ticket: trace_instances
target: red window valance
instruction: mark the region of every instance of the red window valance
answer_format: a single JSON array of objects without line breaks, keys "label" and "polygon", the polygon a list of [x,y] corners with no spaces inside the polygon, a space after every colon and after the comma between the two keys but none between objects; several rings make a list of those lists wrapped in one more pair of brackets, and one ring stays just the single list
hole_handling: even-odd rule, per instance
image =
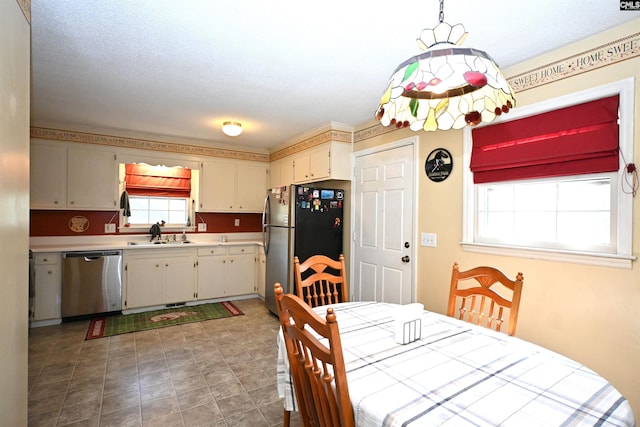
[{"label": "red window valance", "polygon": [[125,164],[125,180],[127,192],[131,195],[155,196],[174,197],[184,197],[189,198],[191,191],[191,170],[187,168],[177,167],[153,166],[141,163],[139,164]]},{"label": "red window valance", "polygon": [[610,97],[520,119],[472,130],[473,144],[470,168],[474,174],[474,183],[480,183],[573,175],[591,173],[618,171],[618,113],[619,95]]}]

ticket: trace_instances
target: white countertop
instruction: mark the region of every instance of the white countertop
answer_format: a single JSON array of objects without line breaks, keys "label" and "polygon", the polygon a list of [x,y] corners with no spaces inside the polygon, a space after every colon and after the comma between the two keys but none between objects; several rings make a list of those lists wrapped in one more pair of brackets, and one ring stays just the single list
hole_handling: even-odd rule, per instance
[{"label": "white countertop", "polygon": [[[230,246],[252,244],[263,246],[261,233],[238,233],[224,234],[227,238],[226,242],[221,242],[221,234],[207,233],[199,233],[197,234],[187,234],[187,240],[192,243],[184,244],[179,243],[130,245],[129,242],[149,243],[149,237],[144,235],[85,236],[55,237],[30,237],[30,248],[34,253],[51,252],[86,251],[101,250],[153,250],[189,248],[208,246]],[[177,236],[179,242],[182,236]]]}]

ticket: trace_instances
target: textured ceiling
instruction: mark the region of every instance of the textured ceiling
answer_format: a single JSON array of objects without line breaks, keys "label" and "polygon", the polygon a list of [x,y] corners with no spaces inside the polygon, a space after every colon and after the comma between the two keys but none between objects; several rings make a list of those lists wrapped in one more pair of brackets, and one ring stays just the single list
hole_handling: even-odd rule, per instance
[{"label": "textured ceiling", "polygon": [[[382,2],[277,0],[269,2],[254,0],[32,0],[32,125],[72,130],[89,130],[128,136],[154,137],[187,143],[223,145],[267,151],[329,121],[358,126],[371,120],[392,71],[400,62],[420,52],[415,42],[422,29],[437,25],[439,5],[437,0]],[[640,12],[620,12],[618,0],[448,0],[444,6],[446,23],[463,23],[470,35],[463,46],[485,50],[504,68],[640,17]],[[246,131],[235,139],[223,135],[219,128],[223,120],[241,120]]]}]

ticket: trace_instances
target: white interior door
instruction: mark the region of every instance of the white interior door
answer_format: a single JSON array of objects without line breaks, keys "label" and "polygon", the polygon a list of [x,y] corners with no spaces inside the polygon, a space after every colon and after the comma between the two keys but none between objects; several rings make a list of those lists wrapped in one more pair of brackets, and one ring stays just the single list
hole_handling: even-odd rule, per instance
[{"label": "white interior door", "polygon": [[417,144],[417,137],[412,138],[355,154],[355,173],[353,183],[354,206],[352,258],[351,299],[355,301],[378,301],[404,304],[413,302],[415,298],[414,282],[415,268],[412,261],[415,256],[414,242],[415,190],[415,151]]}]

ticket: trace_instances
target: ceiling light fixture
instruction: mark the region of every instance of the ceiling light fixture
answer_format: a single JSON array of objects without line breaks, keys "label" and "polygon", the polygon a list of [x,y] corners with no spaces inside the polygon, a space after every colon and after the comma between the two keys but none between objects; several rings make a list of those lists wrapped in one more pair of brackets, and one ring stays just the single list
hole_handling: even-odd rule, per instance
[{"label": "ceiling light fixture", "polygon": [[227,121],[223,123],[222,128],[223,133],[229,136],[233,137],[237,136],[241,134],[243,130],[242,128],[242,124],[238,122]]},{"label": "ceiling light fixture", "polygon": [[486,53],[476,49],[454,47],[463,43],[468,34],[462,24],[450,25],[444,22],[443,4],[444,0],[440,0],[439,24],[435,28],[423,30],[417,41],[419,47],[425,52],[408,59],[396,68],[382,97],[376,113],[376,118],[383,126],[408,127],[414,131],[423,130],[427,131],[459,129],[467,125],[473,126],[483,122],[490,122],[503,113],[507,112],[516,105],[512,89],[491,57]]}]

